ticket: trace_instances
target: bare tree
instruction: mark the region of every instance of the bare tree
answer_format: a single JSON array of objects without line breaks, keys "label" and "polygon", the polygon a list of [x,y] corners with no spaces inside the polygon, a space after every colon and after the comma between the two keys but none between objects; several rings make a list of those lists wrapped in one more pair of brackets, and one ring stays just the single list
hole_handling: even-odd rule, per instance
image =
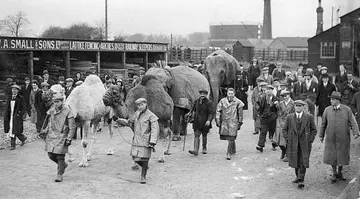
[{"label": "bare tree", "polygon": [[117,41],[121,42],[126,40],[127,36],[121,32],[122,33],[118,33],[118,34],[114,36],[114,41]]},{"label": "bare tree", "polygon": [[10,15],[8,16],[3,20],[2,21],[2,30],[7,34],[9,34],[15,37],[18,37],[24,34],[27,29],[27,27],[30,23],[25,13],[21,11],[20,11],[14,15]]},{"label": "bare tree", "polygon": [[106,29],[104,20],[99,20],[95,22],[95,27],[92,37],[95,40],[106,40],[106,34],[105,36]]}]

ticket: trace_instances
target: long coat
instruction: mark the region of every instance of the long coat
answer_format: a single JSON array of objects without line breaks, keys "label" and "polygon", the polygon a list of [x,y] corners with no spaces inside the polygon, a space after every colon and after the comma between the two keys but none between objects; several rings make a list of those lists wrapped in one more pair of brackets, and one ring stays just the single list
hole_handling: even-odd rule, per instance
[{"label": "long coat", "polygon": [[248,102],[247,100],[248,96],[246,92],[248,91],[248,76],[247,72],[242,72],[244,73],[237,74],[241,76],[239,78],[237,77],[234,81],[235,92],[235,96],[243,102],[244,104],[243,110],[248,110]]},{"label": "long coat", "polygon": [[256,79],[260,76],[261,72],[260,70],[260,66],[259,65],[255,66],[251,65],[249,68],[248,73],[249,71],[249,85],[253,85],[251,86],[256,87],[257,85]]},{"label": "long coat", "polygon": [[159,130],[158,117],[148,109],[141,113],[140,111],[136,111],[133,116],[129,121],[130,122],[130,126],[133,130],[134,134],[132,142],[131,155],[135,161],[140,160],[144,158],[151,158],[151,149],[149,146],[150,143],[156,144],[158,135],[159,135]]},{"label": "long coat", "polygon": [[316,105],[319,106],[318,116],[322,116],[324,111],[326,107],[330,106],[331,104],[329,96],[331,95],[333,91],[336,91],[336,89],[334,85],[329,81],[326,87],[325,88],[322,82],[320,82],[318,89],[318,94],[316,102]]},{"label": "long coat", "polygon": [[76,128],[75,122],[75,118],[76,114],[71,110],[69,106],[64,104],[62,109],[58,111],[55,110],[55,107],[50,108],[47,113],[49,116],[49,121],[45,130],[47,134],[45,141],[45,151],[57,154],[63,154],[67,153],[68,149],[65,145],[66,138],[71,139],[74,135]]},{"label": "long coat", "polygon": [[305,91],[304,95],[304,99],[310,99],[314,104],[316,101],[316,100],[318,93],[318,84],[311,80],[310,79],[310,83],[309,87],[307,84],[305,79],[304,83]]},{"label": "long coat", "polygon": [[332,106],[327,107],[323,113],[322,122],[319,138],[324,138],[325,135],[325,144],[323,161],[325,164],[334,165],[338,166],[349,165],[350,157],[350,141],[351,143],[350,134],[350,128],[354,135],[359,134],[359,130],[354,116],[348,106],[340,104],[340,108],[337,110]]},{"label": "long coat", "polygon": [[345,105],[349,106],[355,93],[359,91],[359,83],[357,81],[353,80],[352,79],[351,84],[354,87],[352,88],[351,88],[348,82],[349,81],[344,82],[342,87],[343,89],[341,93],[342,95],[341,103]]},{"label": "long coat", "polygon": [[350,107],[352,111],[355,116],[358,126],[360,125],[360,92],[357,92],[353,97],[352,101],[351,102]]},{"label": "long coat", "polygon": [[293,99],[296,100],[302,100],[304,97],[304,95],[306,91],[306,87],[304,82],[301,82],[301,83],[298,81],[294,83],[293,88]]},{"label": "long coat", "polygon": [[342,93],[344,88],[344,82],[345,82],[349,79],[347,78],[347,74],[346,70],[342,76],[340,73],[340,72],[336,74],[335,79],[335,86],[336,86],[338,91]]},{"label": "long coat", "polygon": [[68,97],[74,88],[75,87],[71,87],[70,89],[66,87],[65,90],[65,95],[67,99]]},{"label": "long coat", "polygon": [[216,124],[219,128],[220,139],[225,140],[235,140],[237,135],[238,128],[239,123],[243,123],[243,110],[242,108],[244,105],[241,101],[235,97],[233,99],[230,103],[226,96],[225,98],[221,99],[219,103],[217,105],[216,114],[215,118]]},{"label": "long coat", "polygon": [[277,115],[278,115],[276,123],[276,129],[274,137],[275,142],[279,145],[282,146],[286,146],[286,142],[283,136],[282,131],[283,128],[286,122],[286,119],[288,115],[295,112],[294,106],[294,102],[291,98],[289,102],[286,106],[285,101],[281,101],[281,102],[277,104],[277,111],[278,111]]},{"label": "long coat", "polygon": [[263,94],[260,89],[259,87],[255,87],[253,90],[252,97],[251,95],[251,100],[253,107],[253,120],[255,120],[256,121],[259,117],[258,110],[255,105],[256,105],[256,104],[259,100],[261,96],[262,94],[263,96]]},{"label": "long coat", "polygon": [[[19,135],[23,133],[23,116],[25,112],[26,105],[24,99],[21,95],[17,94],[16,98],[15,99],[15,103],[13,111],[12,126],[12,134],[17,135]],[[7,100],[6,102],[4,114],[4,129],[5,133],[9,133],[10,128],[11,110],[11,105],[12,95],[10,95]]]},{"label": "long coat", "polygon": [[21,92],[19,93],[23,96],[25,103],[25,107],[26,111],[30,116],[31,112],[30,99],[30,94],[32,90],[32,87],[30,83],[26,88],[26,85],[23,86]]},{"label": "long coat", "polygon": [[29,102],[30,102],[31,112],[31,116],[30,120],[32,124],[33,123],[36,124],[37,122],[37,111],[35,105],[35,100],[36,92],[38,91],[31,90]]},{"label": "long coat", "polygon": [[215,114],[215,111],[213,110],[212,101],[206,98],[203,99],[199,98],[194,103],[194,107],[192,110],[194,115],[194,119],[193,126],[194,131],[207,132],[209,132],[209,127],[210,129],[211,125],[207,126],[205,126],[206,121],[210,121],[210,124]]},{"label": "long coat", "polygon": [[298,155],[298,150],[299,144],[301,149],[301,155],[304,168],[309,168],[309,160],[312,144],[316,136],[317,132],[313,116],[304,112],[303,113],[301,119],[301,125],[299,133],[296,128],[297,124],[295,112],[287,116],[285,124],[282,131],[285,139],[287,143],[287,154],[286,152],[288,158],[289,166],[293,168],[299,168]]},{"label": "long coat", "polygon": [[44,120],[45,119],[47,110],[45,104],[44,100],[42,99],[42,95],[43,91],[42,90],[38,90],[35,95],[35,102],[34,104],[37,111],[37,120],[36,124],[37,126],[37,130],[39,131],[43,124]]}]

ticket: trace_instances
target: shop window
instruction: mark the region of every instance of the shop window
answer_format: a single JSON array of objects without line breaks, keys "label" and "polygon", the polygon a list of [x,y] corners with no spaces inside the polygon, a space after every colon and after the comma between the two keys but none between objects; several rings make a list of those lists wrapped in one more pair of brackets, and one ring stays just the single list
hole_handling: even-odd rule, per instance
[{"label": "shop window", "polygon": [[321,42],[321,58],[335,58],[336,46],[336,42]]}]

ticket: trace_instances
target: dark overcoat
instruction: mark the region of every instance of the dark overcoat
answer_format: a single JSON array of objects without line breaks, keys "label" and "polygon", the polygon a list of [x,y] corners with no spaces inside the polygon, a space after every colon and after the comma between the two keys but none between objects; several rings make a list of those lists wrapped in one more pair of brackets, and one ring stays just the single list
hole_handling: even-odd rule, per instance
[{"label": "dark overcoat", "polygon": [[299,168],[298,155],[298,148],[300,144],[302,159],[303,157],[303,166],[308,169],[309,165],[309,160],[312,144],[316,136],[317,132],[313,116],[304,112],[303,113],[301,119],[301,127],[299,133],[296,128],[297,124],[296,114],[294,113],[288,115],[284,126],[282,132],[287,144],[287,154],[286,152],[288,158],[289,166],[293,168]]},{"label": "dark overcoat", "polygon": [[305,97],[302,96],[305,94],[306,90],[306,86],[304,82],[301,82],[301,83],[298,81],[294,83],[293,88],[293,100],[301,100]]},{"label": "dark overcoat", "polygon": [[309,99],[314,103],[315,103],[317,98],[318,92],[318,84],[313,81],[310,80],[310,83],[311,81],[309,88],[307,85],[305,80],[304,83],[305,91],[304,95],[304,99]]},{"label": "dark overcoat", "polygon": [[350,157],[350,144],[351,140],[350,135],[350,128],[355,136],[360,133],[354,116],[351,111],[349,107],[341,104],[339,109],[337,110],[332,106],[327,107],[323,113],[322,122],[319,138],[324,138],[325,144],[323,161],[325,164],[334,165],[338,166],[349,165]]},{"label": "dark overcoat", "polygon": [[256,65],[258,66],[253,66],[252,64],[249,68],[248,73],[249,71],[249,85],[253,85],[251,86],[256,87],[257,85],[256,79],[260,76],[261,73],[260,66]]},{"label": "dark overcoat", "polygon": [[208,132],[211,126],[212,125],[206,126],[205,125],[206,121],[210,121],[211,124],[211,122],[215,114],[215,113],[214,109],[212,105],[212,101],[206,98],[203,99],[199,98],[194,103],[193,111],[194,117],[193,127],[194,131],[207,132]]},{"label": "dark overcoat", "polygon": [[330,83],[330,80],[325,88],[322,82],[319,83],[317,100],[316,101],[316,105],[319,106],[318,116],[322,116],[323,113],[326,107],[330,106],[331,104],[329,96],[331,95],[333,91],[336,91],[334,84]]},{"label": "dark overcoat", "polygon": [[[355,93],[359,91],[359,83],[357,81],[353,80],[352,79],[351,83],[347,82],[349,81],[344,82],[342,87],[343,89],[341,93],[342,95],[341,103],[345,105],[349,106]],[[352,88],[350,87],[350,83],[353,86]]]},{"label": "dark overcoat", "polygon": [[239,77],[238,77],[234,80],[235,96],[243,102],[244,104],[243,110],[248,110],[248,102],[247,100],[248,96],[246,92],[248,91],[248,76],[247,72],[243,71],[245,72],[239,73],[237,74],[241,76]]},{"label": "dark overcoat", "polygon": [[[17,135],[19,135],[23,133],[23,116],[25,112],[25,103],[24,98],[20,95],[19,94],[16,96],[14,110],[13,109],[12,129],[12,134]],[[5,133],[9,133],[10,128],[11,106],[11,101],[12,97],[13,96],[9,95],[5,106],[4,117],[4,129]]]},{"label": "dark overcoat", "polygon": [[360,92],[357,92],[353,97],[352,101],[351,102],[350,107],[352,111],[355,116],[358,126],[360,125]]},{"label": "dark overcoat", "polygon": [[36,123],[38,131],[41,127],[42,127],[44,120],[46,116],[47,109],[45,103],[46,102],[42,99],[42,95],[43,91],[42,90],[38,90],[35,94],[35,103],[34,103],[37,113],[37,121]]},{"label": "dark overcoat", "polygon": [[67,99],[68,97],[74,88],[74,87],[67,88],[66,86],[65,91],[65,95]]},{"label": "dark overcoat", "polygon": [[23,97],[25,102],[25,109],[28,114],[31,115],[31,111],[30,98],[30,94],[32,90],[32,87],[30,83],[28,86],[24,85],[21,90],[20,93]]}]

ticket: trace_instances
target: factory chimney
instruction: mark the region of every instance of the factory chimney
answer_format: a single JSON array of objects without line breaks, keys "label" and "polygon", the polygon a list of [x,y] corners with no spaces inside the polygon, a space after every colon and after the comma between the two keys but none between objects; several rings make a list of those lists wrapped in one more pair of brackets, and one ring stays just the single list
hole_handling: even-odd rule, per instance
[{"label": "factory chimney", "polygon": [[324,11],[322,7],[321,6],[321,0],[317,0],[319,1],[319,6],[316,10],[317,14],[317,24],[316,35],[322,32],[323,32],[323,11]]},{"label": "factory chimney", "polygon": [[272,39],[272,30],[271,13],[271,0],[264,0],[264,7],[263,24],[262,39]]}]

